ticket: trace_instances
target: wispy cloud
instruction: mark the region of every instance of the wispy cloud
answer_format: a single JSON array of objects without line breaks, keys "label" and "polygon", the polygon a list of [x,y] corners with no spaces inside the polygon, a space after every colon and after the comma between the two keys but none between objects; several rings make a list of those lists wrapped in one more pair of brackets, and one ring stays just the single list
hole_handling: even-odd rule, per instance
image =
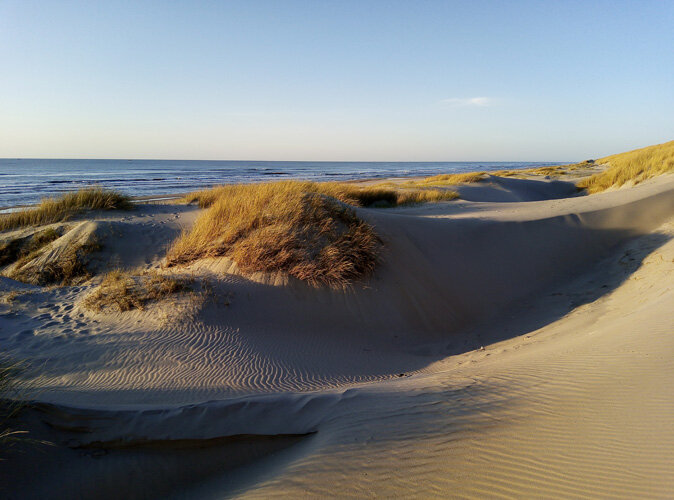
[{"label": "wispy cloud", "polygon": [[441,100],[440,104],[453,107],[485,107],[490,106],[493,102],[492,98],[484,97],[473,97],[469,98],[449,98]]}]

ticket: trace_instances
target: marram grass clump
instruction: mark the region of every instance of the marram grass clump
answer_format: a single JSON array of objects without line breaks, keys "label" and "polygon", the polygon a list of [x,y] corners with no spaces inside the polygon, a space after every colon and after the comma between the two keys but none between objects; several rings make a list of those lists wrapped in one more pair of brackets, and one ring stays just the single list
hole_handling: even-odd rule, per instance
[{"label": "marram grass clump", "polygon": [[286,181],[271,183],[223,186],[197,196],[196,200],[208,208],[196,221],[192,229],[184,233],[167,252],[167,266],[186,264],[202,258],[225,256],[232,259],[243,272],[283,272],[310,283],[340,287],[371,272],[377,260],[379,240],[371,225],[360,219],[344,200],[365,204],[380,196],[366,197],[357,189],[344,188],[340,185],[330,186],[331,191],[315,183]]},{"label": "marram grass clump", "polygon": [[597,160],[597,164],[608,164],[608,168],[602,172],[581,181],[576,185],[580,188],[584,189],[590,194],[600,192],[612,187],[619,187],[628,183],[636,184],[658,175],[674,172],[674,141],[665,143],[610,156]]},{"label": "marram grass clump", "polygon": [[21,227],[43,225],[63,221],[84,210],[97,210],[130,209],[132,205],[129,197],[116,191],[95,187],[80,190],[76,192],[67,193],[57,198],[44,198],[38,206],[3,215],[0,215],[0,232]]},{"label": "marram grass clump", "polygon": [[156,272],[149,272],[136,276],[131,273],[114,270],[106,274],[98,287],[84,299],[83,305],[90,310],[98,311],[111,309],[121,312],[137,309],[143,310],[147,303],[160,301],[174,294],[189,290],[189,285],[185,280],[160,274]]},{"label": "marram grass clump", "polygon": [[491,174],[495,176],[504,177],[536,175],[557,177],[566,175],[572,172],[583,169],[593,168],[595,165],[595,160],[588,160],[574,164],[570,164],[550,166],[536,167],[524,169],[502,170],[491,172]]},{"label": "marram grass clump", "polygon": [[[285,190],[289,187],[307,193],[322,194],[336,199],[344,203],[360,207],[391,207],[408,205],[427,202],[434,202],[451,200],[457,198],[458,194],[454,191],[434,189],[403,189],[388,185],[360,186],[348,183],[326,182],[281,181],[256,185],[261,187],[262,192],[268,192],[276,189]],[[217,200],[223,197],[229,196],[243,188],[249,192],[258,188],[248,188],[249,185],[224,185],[210,189],[194,192],[185,196],[183,200],[188,203],[198,203],[200,207],[205,208],[210,206]]]},{"label": "marram grass clump", "polygon": [[30,255],[18,260],[16,266],[6,276],[19,281],[42,286],[51,285],[67,286],[81,284],[91,278],[91,274],[87,266],[87,256],[94,252],[98,251],[102,248],[94,237],[87,240],[71,242],[53,257],[37,265],[29,260],[40,255]]},{"label": "marram grass clump", "polygon": [[467,172],[469,173],[442,174],[424,178],[419,180],[413,180],[402,183],[401,186],[420,187],[429,187],[436,186],[438,187],[480,182],[486,178],[487,174],[486,172]]}]

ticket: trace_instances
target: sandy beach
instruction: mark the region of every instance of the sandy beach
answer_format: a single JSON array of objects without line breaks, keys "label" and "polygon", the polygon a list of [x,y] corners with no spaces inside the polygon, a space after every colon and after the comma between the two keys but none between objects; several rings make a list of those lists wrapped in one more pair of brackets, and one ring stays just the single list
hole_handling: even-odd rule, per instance
[{"label": "sandy beach", "polygon": [[[31,437],[53,445],[23,445],[0,465],[4,498],[76,498],[371,497],[634,497],[667,498],[674,489],[673,361],[674,175],[666,174],[641,183],[588,196],[578,194],[572,178],[489,176],[481,182],[456,186],[461,199],[399,208],[356,208],[357,215],[374,227],[383,244],[375,274],[341,289],[310,285],[283,273],[245,273],[228,257],[208,258],[183,266],[164,268],[166,249],[204,211],[194,204],[139,203],[130,211],[91,212],[67,222],[68,232],[54,243],[95,235],[101,247],[88,261],[95,277],[73,287],[41,287],[0,276],[0,340],[3,350],[28,365],[21,377],[31,403],[20,418]],[[196,282],[191,291],[130,311],[93,311],[83,305],[107,270],[141,268],[166,273]]]}]

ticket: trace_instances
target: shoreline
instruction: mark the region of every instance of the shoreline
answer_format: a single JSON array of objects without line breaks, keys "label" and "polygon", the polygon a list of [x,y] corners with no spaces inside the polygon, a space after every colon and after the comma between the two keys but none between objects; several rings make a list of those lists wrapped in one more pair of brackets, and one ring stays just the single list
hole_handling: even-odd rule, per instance
[{"label": "shoreline", "polygon": [[[442,173],[453,172],[449,166],[447,169],[432,173],[415,175],[414,173],[409,173],[400,177],[387,175],[370,177],[360,177],[348,179],[335,179],[328,175],[324,175],[322,178],[318,179],[311,175],[307,176],[289,174],[290,178],[284,176],[277,178],[267,179],[263,176],[258,179],[250,179],[246,181],[233,180],[230,184],[245,183],[270,182],[282,180],[305,180],[313,182],[342,182],[347,183],[376,181],[385,182],[392,178],[398,178],[410,180],[416,178],[421,178]],[[134,195],[134,197],[160,197],[166,195],[173,195],[177,193],[187,193],[208,188],[222,184],[216,181],[200,186],[198,182],[195,186],[177,191],[159,193],[148,195]],[[540,165],[560,165],[559,163],[553,162],[491,162],[494,163],[502,163],[504,168],[516,168],[506,166],[515,163],[527,164],[519,168],[525,169]],[[38,199],[34,204],[17,204],[5,206],[0,206],[0,211],[29,207],[39,203]],[[42,197],[49,197],[58,196],[66,192],[79,189],[81,186],[73,185],[72,189],[67,191],[60,191],[48,194]],[[114,183],[109,189],[125,190]],[[92,180],[87,186],[97,186],[96,180]],[[183,176],[188,179],[191,172],[187,171]],[[378,162],[384,164],[388,162]],[[446,162],[437,162],[441,164]],[[475,162],[479,164],[483,162]]]},{"label": "shoreline", "polygon": [[[308,181],[311,182],[331,182],[369,186],[388,183],[395,184],[399,184],[410,181],[415,182],[426,178],[429,176],[397,176],[393,177],[373,178],[352,179],[340,181],[333,181],[329,180],[321,181]],[[216,184],[193,190],[176,192],[167,192],[150,195],[130,196],[132,203],[140,203],[144,202],[153,203],[158,201],[179,199],[187,194],[196,191],[204,190],[223,185],[230,185],[228,184]],[[34,207],[40,204],[38,203],[27,205],[0,206],[0,214],[13,212]],[[592,174],[601,171],[601,168],[596,168],[579,176],[570,176],[565,179],[557,179],[564,180],[575,181],[581,178]],[[243,183],[231,183],[234,184],[254,184],[262,182],[278,182],[279,180],[264,181]],[[531,174],[527,177],[534,178],[545,179],[545,177]],[[301,179],[288,179],[291,180],[303,180]],[[485,173],[492,175],[489,171]],[[526,176],[528,174],[524,173],[522,175]],[[474,172],[464,172],[467,173],[476,173]],[[123,188],[120,192],[124,193]]]}]

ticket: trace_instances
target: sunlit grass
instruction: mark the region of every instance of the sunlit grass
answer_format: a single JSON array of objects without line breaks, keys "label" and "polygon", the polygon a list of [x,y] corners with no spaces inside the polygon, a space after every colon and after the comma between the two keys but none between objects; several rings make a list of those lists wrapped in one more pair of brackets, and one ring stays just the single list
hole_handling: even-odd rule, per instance
[{"label": "sunlit grass", "polygon": [[665,173],[674,172],[674,140],[666,143],[639,149],[624,153],[612,155],[596,161],[600,164],[608,164],[608,168],[604,171],[581,181],[577,184],[579,188],[584,188],[589,194],[600,192],[612,187],[618,187],[628,183],[637,184],[645,180]]},{"label": "sunlit grass", "polygon": [[67,193],[57,198],[45,198],[35,207],[25,209],[12,213],[0,215],[0,231],[21,227],[48,224],[63,221],[84,210],[98,210],[127,209],[131,208],[130,198],[118,192],[95,187],[83,189],[76,192]]},{"label": "sunlit grass", "polygon": [[85,241],[69,241],[53,258],[38,264],[33,260],[42,256],[39,250],[18,260],[15,266],[6,275],[15,280],[37,285],[58,285],[62,286],[79,284],[89,279],[91,275],[87,268],[86,261],[88,255],[101,249],[99,244],[93,236]]},{"label": "sunlit grass", "polygon": [[[376,263],[379,241],[371,226],[359,218],[351,208],[312,183],[286,181],[271,183],[223,186],[212,191],[195,194],[190,198],[209,208],[196,221],[191,230],[184,233],[168,251],[167,265],[185,264],[202,258],[224,256],[231,258],[244,272],[267,271],[280,271],[311,283],[341,286],[372,271]],[[348,191],[340,191],[340,198]]]},{"label": "sunlit grass", "polygon": [[225,185],[205,190],[193,192],[184,197],[184,201],[191,203],[197,202],[201,208],[210,207],[218,199],[238,193],[242,190],[249,192],[259,189],[263,192],[278,189],[283,190],[290,186],[294,189],[302,192],[326,195],[348,204],[361,207],[390,207],[407,205],[419,203],[445,201],[454,199],[458,197],[457,193],[449,190],[427,189],[406,189],[387,185],[363,186],[354,184],[333,182],[282,181],[278,182],[256,184],[261,188],[249,188],[244,185]]},{"label": "sunlit grass", "polygon": [[267,271],[280,271],[310,283],[342,286],[371,272],[377,260],[379,240],[372,227],[358,217],[350,205],[358,207],[390,207],[455,199],[458,195],[454,191],[439,189],[411,189],[326,182],[282,181],[269,183],[221,186],[187,195],[184,201],[195,202],[207,210],[197,220],[191,230],[184,233],[170,248],[167,255],[167,265],[185,264],[202,258],[224,256],[231,258],[243,272]]},{"label": "sunlit grass", "polygon": [[401,183],[400,185],[406,187],[438,187],[480,182],[486,178],[487,174],[486,172],[469,172],[467,173],[445,174],[436,175],[417,180],[412,180]]},{"label": "sunlit grass", "polygon": [[587,160],[574,164],[560,165],[552,166],[536,167],[525,169],[502,170],[491,172],[492,175],[502,177],[509,177],[523,175],[559,176],[562,176],[580,169],[592,168],[597,163],[593,160]]}]

